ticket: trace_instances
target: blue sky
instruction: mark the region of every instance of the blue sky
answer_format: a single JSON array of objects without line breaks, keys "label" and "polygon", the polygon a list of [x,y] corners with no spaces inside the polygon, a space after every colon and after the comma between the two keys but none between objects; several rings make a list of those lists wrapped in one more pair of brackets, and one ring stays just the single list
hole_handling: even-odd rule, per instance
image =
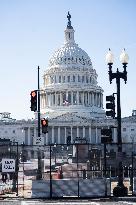
[{"label": "blue sky", "polygon": [[42,86],[43,82],[42,78],[44,71],[48,65],[49,59],[54,50],[62,45],[64,41],[64,33],[67,23],[67,12],[70,11],[72,24],[75,30],[75,40],[81,48],[85,50],[91,58],[93,65],[98,75],[98,83],[104,90],[104,109],[105,107],[105,96],[116,92],[116,83],[114,79],[111,85],[108,78],[108,68],[105,62],[105,55],[110,47],[115,57],[115,62],[113,66],[113,72],[118,67],[121,72],[122,70],[122,65],[119,60],[119,56],[124,46],[129,56],[128,73],[128,80],[126,85],[121,79],[121,100],[122,116],[126,116],[131,115],[132,110],[136,108],[136,94],[135,90],[136,58],[136,0],[70,0],[49,0],[0,0],[0,86],[1,90],[0,95],[0,112],[6,111],[11,112],[13,118],[20,119],[26,119],[34,117],[33,112],[30,111],[30,91],[37,88],[37,66],[40,65],[40,85]]}]

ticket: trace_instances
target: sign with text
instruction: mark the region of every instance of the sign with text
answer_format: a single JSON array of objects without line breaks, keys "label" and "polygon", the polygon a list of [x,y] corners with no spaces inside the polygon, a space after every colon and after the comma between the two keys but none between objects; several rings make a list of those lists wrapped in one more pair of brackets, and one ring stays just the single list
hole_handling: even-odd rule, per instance
[{"label": "sign with text", "polygon": [[15,159],[2,159],[2,172],[15,172]]},{"label": "sign with text", "polygon": [[34,137],[33,140],[33,145],[44,145],[44,137]]}]

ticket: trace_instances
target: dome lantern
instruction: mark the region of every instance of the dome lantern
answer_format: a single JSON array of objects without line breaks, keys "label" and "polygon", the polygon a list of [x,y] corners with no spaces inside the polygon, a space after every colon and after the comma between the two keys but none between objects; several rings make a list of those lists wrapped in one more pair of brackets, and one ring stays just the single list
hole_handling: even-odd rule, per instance
[{"label": "dome lantern", "polygon": [[71,16],[69,12],[68,11],[67,19],[68,17],[67,29],[66,27],[65,34],[65,41],[66,45],[68,43],[75,43],[74,38],[74,30],[72,26],[71,25],[71,21],[70,20]]}]

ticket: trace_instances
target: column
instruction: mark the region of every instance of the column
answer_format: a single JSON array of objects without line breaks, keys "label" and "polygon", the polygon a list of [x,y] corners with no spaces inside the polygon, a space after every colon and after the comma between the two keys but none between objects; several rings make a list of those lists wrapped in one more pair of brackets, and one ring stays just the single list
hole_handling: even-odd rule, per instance
[{"label": "column", "polygon": [[30,127],[28,127],[28,145],[30,145]]},{"label": "column", "polygon": [[96,108],[98,105],[98,93],[96,92],[95,102]]},{"label": "column", "polygon": [[63,101],[62,94],[60,91],[60,105],[63,105]]},{"label": "column", "polygon": [[66,91],[66,100],[68,100],[68,91]]},{"label": "column", "polygon": [[77,138],[79,138],[79,127],[77,127]]},{"label": "column", "polygon": [[53,106],[53,93],[51,93],[51,106]]},{"label": "column", "polygon": [[53,105],[52,104],[52,97],[50,92],[49,97],[49,106]]},{"label": "column", "polygon": [[117,142],[117,128],[113,128],[114,131],[113,142]]},{"label": "column", "polygon": [[102,109],[103,107],[103,94],[101,94],[101,99]]},{"label": "column", "polygon": [[55,143],[54,132],[54,127],[52,127],[52,143],[54,144]]},{"label": "column", "polygon": [[92,106],[94,106],[94,93],[92,91]]},{"label": "column", "polygon": [[90,93],[88,91],[88,105],[90,105]]},{"label": "column", "polygon": [[85,104],[84,101],[84,90],[83,93],[82,98],[83,102],[83,106]]},{"label": "column", "polygon": [[85,138],[85,127],[83,125],[83,138]]},{"label": "column", "polygon": [[100,107],[102,107],[101,96],[101,92],[100,95]]},{"label": "column", "polygon": [[60,127],[58,127],[58,144],[60,144],[61,143],[60,138]]},{"label": "column", "polygon": [[47,104],[46,99],[46,93],[44,96],[44,108],[45,108]]},{"label": "column", "polygon": [[98,107],[100,107],[100,93],[98,93]]},{"label": "column", "polygon": [[57,95],[55,91],[55,106],[57,106]]},{"label": "column", "polygon": [[97,126],[95,130],[96,134],[96,143],[98,143],[98,131]]},{"label": "column", "polygon": [[92,143],[92,139],[91,132],[91,126],[89,126],[89,139],[90,143]]},{"label": "column", "polygon": [[37,129],[38,128],[34,127],[34,132],[33,141],[34,143],[34,138],[38,137],[37,136]]},{"label": "column", "polygon": [[92,107],[92,92],[90,92],[90,104]]}]

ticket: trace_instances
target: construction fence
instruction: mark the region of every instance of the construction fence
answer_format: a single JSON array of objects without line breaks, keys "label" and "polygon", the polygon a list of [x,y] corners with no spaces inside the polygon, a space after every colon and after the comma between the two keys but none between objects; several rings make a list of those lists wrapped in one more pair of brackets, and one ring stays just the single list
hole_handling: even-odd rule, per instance
[{"label": "construction fence", "polygon": [[122,152],[118,154],[118,146],[114,143],[105,145],[103,144],[93,144],[81,143],[65,145],[67,144],[58,144],[38,146],[36,145],[30,146],[22,145],[18,145],[18,143],[0,144],[0,197],[5,198],[9,197],[28,198],[65,198],[69,197],[84,198],[103,197],[112,196],[114,187],[117,186],[119,173],[120,172],[118,164],[121,160],[122,164],[123,183],[128,189],[128,195],[136,195],[136,144],[129,143],[125,144],[122,144]]}]

